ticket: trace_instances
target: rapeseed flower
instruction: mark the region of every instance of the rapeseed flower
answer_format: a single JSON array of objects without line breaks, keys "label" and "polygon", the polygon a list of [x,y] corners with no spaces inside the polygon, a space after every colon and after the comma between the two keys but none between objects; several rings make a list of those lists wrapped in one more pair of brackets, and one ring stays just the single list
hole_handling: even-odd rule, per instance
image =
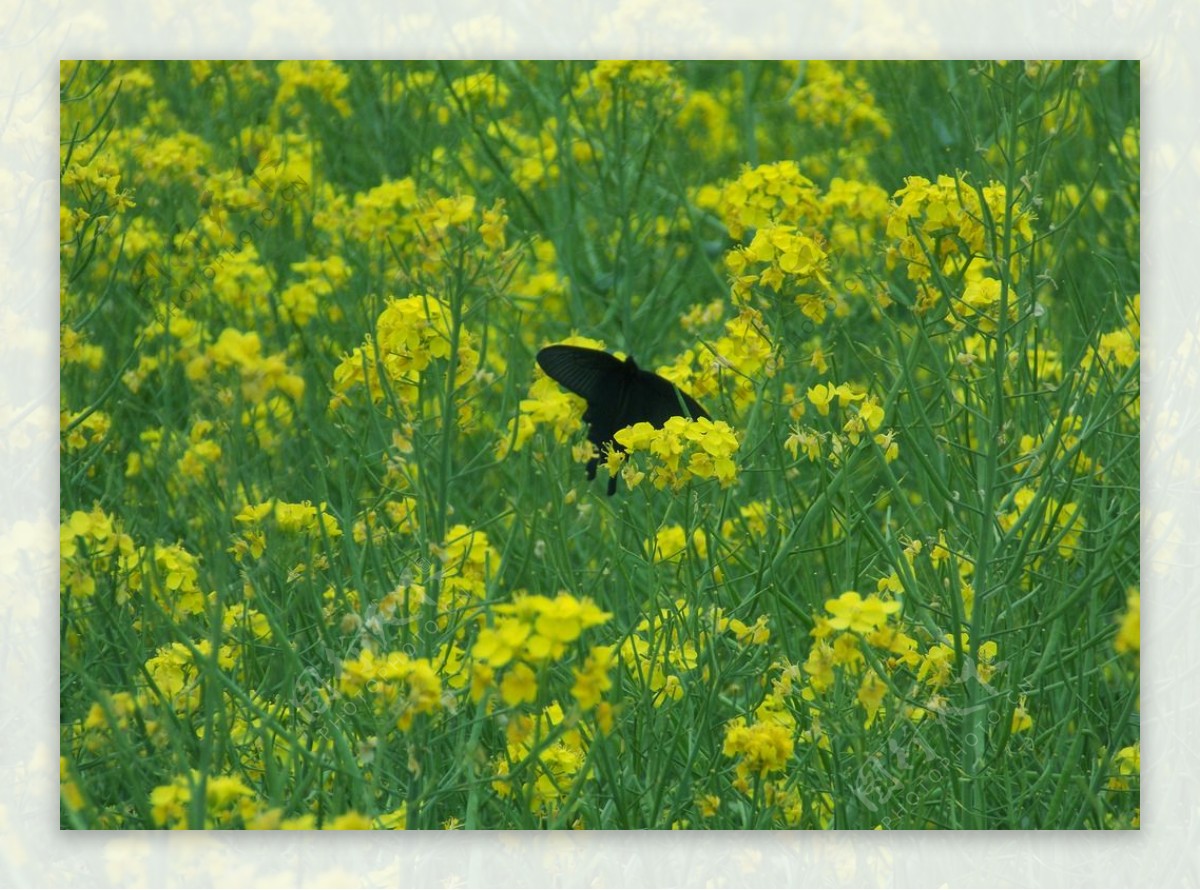
[{"label": "rapeseed flower", "polygon": [[434,714],[442,709],[442,688],[441,677],[431,661],[423,658],[414,658],[403,652],[391,651],[380,657],[368,649],[364,649],[356,659],[348,659],[342,662],[338,690],[349,699],[365,698],[376,714],[394,719],[399,730],[408,732],[418,714]]},{"label": "rapeseed flower", "polygon": [[1119,616],[1118,631],[1114,641],[1114,648],[1118,654],[1134,653],[1136,655],[1140,653],[1140,590],[1136,587],[1130,587],[1126,594],[1126,610]]},{"label": "rapeseed flower", "polygon": [[673,491],[679,491],[692,479],[715,478],[724,489],[733,483],[738,469],[733,458],[739,447],[739,442],[731,427],[723,421],[712,421],[706,418],[692,420],[680,417],[668,418],[660,430],[645,421],[619,431],[614,438],[634,460],[640,453],[648,455],[648,469],[651,482],[658,490],[670,486]]},{"label": "rapeseed flower", "polygon": [[725,756],[738,758],[737,771],[739,780],[744,783],[751,776],[762,778],[773,772],[783,771],[792,755],[794,748],[794,738],[785,725],[774,720],[760,721],[749,725],[744,717],[738,717],[727,726],[722,751]]},{"label": "rapeseed flower", "polygon": [[838,630],[849,630],[855,633],[867,634],[877,630],[887,622],[888,616],[900,611],[901,605],[896,601],[885,602],[872,593],[865,600],[856,591],[847,591],[837,598],[826,601],[825,608],[833,617],[829,619],[829,626]]}]

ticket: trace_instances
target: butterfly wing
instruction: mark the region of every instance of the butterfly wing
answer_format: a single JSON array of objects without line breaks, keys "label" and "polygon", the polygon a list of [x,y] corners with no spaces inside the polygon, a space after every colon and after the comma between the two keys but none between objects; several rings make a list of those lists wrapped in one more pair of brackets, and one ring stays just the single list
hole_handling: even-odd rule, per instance
[{"label": "butterfly wing", "polygon": [[[631,375],[629,365],[606,352],[568,345],[553,345],[539,351],[537,361],[545,373],[565,388],[588,401],[582,420],[589,425],[588,438],[596,447],[597,456],[590,459],[586,467],[588,480],[594,479],[605,444],[611,442],[613,434],[621,427],[614,424],[626,400],[627,385]],[[615,493],[615,478],[609,480],[609,495]]]},{"label": "butterfly wing", "polygon": [[628,388],[628,395],[619,427],[645,421],[660,429],[670,417],[708,418],[707,413],[692,397],[661,376],[645,370],[639,370],[633,383]]},{"label": "butterfly wing", "polygon": [[626,377],[625,363],[608,353],[602,351],[567,345],[556,345],[542,348],[537,355],[538,363],[546,374],[568,390],[588,401],[590,408],[593,402],[612,401],[619,398],[619,383]]}]

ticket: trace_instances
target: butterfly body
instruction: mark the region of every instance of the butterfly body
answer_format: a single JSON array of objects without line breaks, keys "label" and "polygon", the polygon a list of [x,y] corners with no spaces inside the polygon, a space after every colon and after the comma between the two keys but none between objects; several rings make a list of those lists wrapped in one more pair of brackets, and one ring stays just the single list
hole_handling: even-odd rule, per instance
[{"label": "butterfly body", "polygon": [[[617,450],[624,450],[613,438],[619,429],[641,422],[647,422],[660,429],[670,417],[708,418],[707,414],[696,401],[665,378],[639,367],[631,356],[621,360],[603,351],[567,345],[543,347],[536,358],[545,373],[565,388],[587,400],[587,408],[582,418],[589,426],[588,439],[596,446],[598,454],[587,465],[588,479],[594,479],[605,446]],[[609,479],[608,494],[612,495],[616,488],[616,478]]]}]

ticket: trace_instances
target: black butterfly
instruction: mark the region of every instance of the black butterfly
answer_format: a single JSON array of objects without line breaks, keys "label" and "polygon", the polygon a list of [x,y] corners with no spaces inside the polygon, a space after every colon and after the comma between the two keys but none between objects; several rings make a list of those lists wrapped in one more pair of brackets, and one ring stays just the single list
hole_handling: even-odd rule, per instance
[{"label": "black butterfly", "polygon": [[[660,429],[670,417],[710,418],[693,398],[659,375],[639,368],[632,357],[621,360],[603,351],[568,345],[554,345],[542,349],[537,356],[538,363],[546,374],[568,390],[584,398],[589,403],[582,419],[589,424],[588,438],[598,449],[587,465],[588,480],[594,479],[605,445],[620,451],[625,450],[612,438],[619,429],[640,422],[648,422]],[[610,477],[607,494],[614,495],[616,488],[616,477]]]}]

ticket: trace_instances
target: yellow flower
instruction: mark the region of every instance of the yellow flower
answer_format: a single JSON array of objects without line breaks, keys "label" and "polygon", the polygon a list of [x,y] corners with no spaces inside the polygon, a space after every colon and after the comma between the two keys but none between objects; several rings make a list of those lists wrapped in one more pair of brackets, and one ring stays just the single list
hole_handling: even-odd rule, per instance
[{"label": "yellow flower", "polygon": [[835,397],[836,393],[833,387],[827,384],[817,384],[807,390],[807,398],[817,409],[822,416],[826,416],[829,414],[830,404]]},{"label": "yellow flower", "polygon": [[823,641],[818,641],[811,649],[803,667],[804,671],[811,676],[810,683],[815,692],[821,692],[832,686],[834,682],[834,650],[829,644]]},{"label": "yellow flower", "polygon": [[866,712],[867,716],[863,728],[870,729],[878,713],[882,707],[882,703],[887,691],[887,686],[883,679],[873,670],[868,670],[864,675],[856,697]]},{"label": "yellow flower", "polygon": [[470,677],[470,697],[472,702],[478,703],[490,688],[494,685],[495,671],[488,663],[480,661],[472,665]]},{"label": "yellow flower", "polygon": [[1026,697],[1022,695],[1017,706],[1014,709],[1011,721],[1011,733],[1014,734],[1027,731],[1031,729],[1033,725],[1033,721],[1025,706]]},{"label": "yellow flower", "polygon": [[280,85],[275,101],[277,106],[286,107],[293,113],[298,113],[302,107],[296,99],[301,89],[311,90],[328,104],[342,117],[347,117],[351,110],[343,95],[350,82],[349,75],[335,62],[326,60],[298,61],[281,61],[277,67]]},{"label": "yellow flower", "polygon": [[1117,768],[1121,777],[1140,775],[1140,742],[1131,746],[1127,746],[1119,750],[1113,759],[1113,763]]},{"label": "yellow flower", "polygon": [[538,688],[536,675],[532,669],[523,663],[517,662],[506,673],[500,684],[500,692],[502,700],[512,707],[522,703],[531,703],[536,700]]},{"label": "yellow flower", "polygon": [[502,667],[515,657],[531,634],[533,629],[528,625],[514,618],[500,618],[494,627],[481,629],[479,636],[471,651],[472,656],[477,660],[492,667]]},{"label": "yellow flower", "polygon": [[309,502],[293,503],[275,500],[257,504],[248,504],[234,517],[236,521],[250,525],[257,525],[267,517],[272,516],[278,529],[284,533],[295,534],[303,533],[318,538],[323,534],[331,538],[341,537],[342,531],[336,517],[326,511],[327,504],[323,503],[315,506]]},{"label": "yellow flower", "polygon": [[856,591],[847,591],[836,599],[827,600],[825,604],[826,611],[833,616],[829,621],[830,627],[840,630],[848,629],[857,633],[869,633],[876,630],[885,624],[888,616],[900,611],[900,603],[893,601],[885,602],[872,593],[865,601]]},{"label": "yellow flower", "polygon": [[157,786],[151,791],[150,798],[152,820],[158,827],[183,828],[189,827],[187,815],[191,798],[191,785],[186,777],[180,776],[169,784]]},{"label": "yellow flower", "polygon": [[398,808],[390,812],[381,814],[375,818],[376,823],[379,828],[390,830],[404,830],[407,826],[407,804],[405,803]]},{"label": "yellow flower", "polygon": [[[391,393],[404,411],[415,410],[421,377],[435,361],[448,359],[451,353],[452,321],[450,308],[442,300],[423,294],[416,294],[402,299],[391,297],[376,321],[374,339],[368,337],[345,357],[333,372],[333,397],[329,407],[335,408],[347,402],[349,392],[358,386],[365,386],[373,403],[387,402],[387,394],[379,376],[381,372],[388,381]],[[457,330],[457,372],[454,381],[460,388],[474,382],[480,358],[470,331],[462,327]],[[446,212],[453,215],[459,205],[445,207]]]},{"label": "yellow flower", "polygon": [[344,660],[338,689],[348,698],[366,697],[378,715],[396,716],[396,726],[402,731],[409,731],[417,714],[432,714],[442,709],[442,690],[441,677],[429,659],[409,657],[405,652],[392,651],[379,658],[368,649],[364,649],[358,658]]},{"label": "yellow flower", "polygon": [[764,645],[770,638],[770,631],[767,625],[768,621],[766,616],[760,615],[753,625],[748,625],[737,619],[729,619],[729,629],[733,632],[739,643],[746,645]]},{"label": "yellow flower", "polygon": [[371,820],[367,817],[355,811],[352,810],[338,816],[323,826],[327,830],[370,830],[372,827]]},{"label": "yellow flower", "polygon": [[681,558],[686,548],[686,535],[682,526],[672,525],[659,530],[655,537],[653,551],[653,562],[671,561],[678,562]]},{"label": "yellow flower", "polygon": [[1126,611],[1120,616],[1118,630],[1114,643],[1115,650],[1120,654],[1140,652],[1140,589],[1132,586],[1127,592]]},{"label": "yellow flower", "polygon": [[615,646],[594,646],[588,655],[583,670],[574,670],[575,682],[570,692],[584,712],[589,711],[600,703],[602,694],[612,688],[612,682],[608,675],[610,669],[616,661]]},{"label": "yellow flower", "polygon": [[986,641],[977,647],[975,654],[977,676],[981,683],[989,684],[996,670],[994,662],[998,652],[998,644],[994,641]]},{"label": "yellow flower", "polygon": [[79,811],[86,805],[86,801],[71,773],[68,759],[60,755],[60,792],[63,803],[71,810]]},{"label": "yellow flower", "polygon": [[741,758],[738,766],[739,774],[743,772],[764,776],[771,772],[783,770],[793,753],[794,740],[786,726],[773,720],[758,722],[748,726],[744,717],[739,717],[730,723],[726,730],[723,748],[724,756]]},{"label": "yellow flower", "polygon": [[606,622],[611,617],[610,613],[603,612],[588,598],[578,600],[568,594],[561,593],[553,600],[538,598],[539,612],[535,625],[537,632],[551,640],[562,642],[571,642],[578,638],[584,629]]},{"label": "yellow flower", "polygon": [[706,418],[694,420],[673,416],[658,430],[648,423],[642,422],[618,431],[614,439],[629,452],[631,459],[638,453],[648,453],[652,482],[659,490],[669,486],[678,492],[691,479],[715,478],[723,488],[732,484],[738,468],[732,458],[740,446],[732,428],[723,421],[714,422]]},{"label": "yellow flower", "polygon": [[784,445],[791,454],[793,459],[798,459],[801,450],[810,462],[816,462],[820,459],[822,438],[820,433],[810,430],[793,429],[789,437],[785,440]]},{"label": "yellow flower", "polygon": [[838,666],[846,667],[853,672],[857,673],[865,659],[858,645],[858,637],[852,633],[841,633],[833,640],[833,663]]},{"label": "yellow flower", "polygon": [[936,688],[946,684],[951,680],[955,658],[955,651],[952,646],[941,642],[930,647],[921,663],[918,673],[918,680],[926,682],[931,686]]}]

